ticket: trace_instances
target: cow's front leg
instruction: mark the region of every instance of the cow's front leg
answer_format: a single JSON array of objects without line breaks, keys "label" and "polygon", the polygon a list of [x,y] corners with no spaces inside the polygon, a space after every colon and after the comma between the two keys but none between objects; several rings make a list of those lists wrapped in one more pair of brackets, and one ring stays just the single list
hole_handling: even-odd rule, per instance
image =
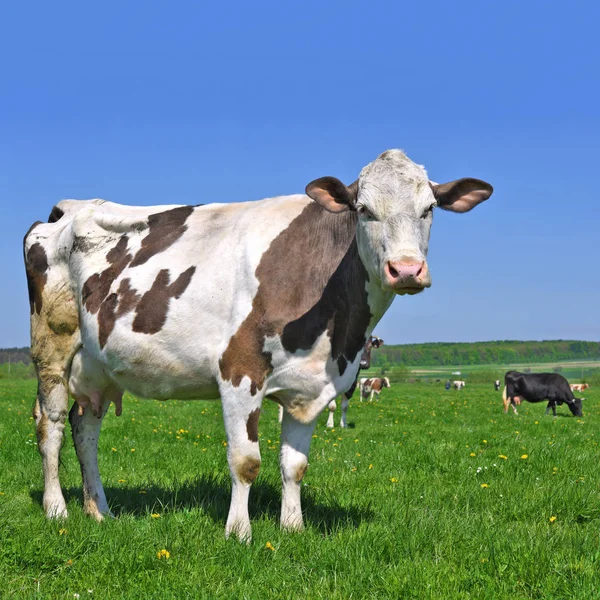
[{"label": "cow's front leg", "polygon": [[329,414],[328,419],[326,425],[329,429],[334,427],[334,413],[337,407],[335,399],[329,403],[328,408]]},{"label": "cow's front leg", "polygon": [[232,483],[231,503],[227,520],[225,534],[228,539],[233,533],[242,541],[251,542],[251,528],[248,509],[249,492],[252,484],[258,475],[261,464],[261,459],[258,438],[258,424],[263,396],[259,394],[255,396],[234,389],[222,394],[223,412],[227,441],[227,454]]},{"label": "cow's front leg", "polygon": [[282,480],[281,528],[291,531],[301,531],[304,527],[301,506],[301,497],[300,490],[302,481],[308,466],[308,456],[312,435],[314,431],[316,420],[308,424],[301,423],[286,412],[283,419],[281,435],[280,467]]},{"label": "cow's front leg", "polygon": [[74,444],[81,469],[83,485],[84,512],[99,522],[103,520],[105,515],[112,516],[101,481],[98,466],[98,441],[102,422],[111,401],[103,397],[100,391],[91,392],[90,398],[79,398],[73,405],[69,413],[69,420],[71,425]]}]

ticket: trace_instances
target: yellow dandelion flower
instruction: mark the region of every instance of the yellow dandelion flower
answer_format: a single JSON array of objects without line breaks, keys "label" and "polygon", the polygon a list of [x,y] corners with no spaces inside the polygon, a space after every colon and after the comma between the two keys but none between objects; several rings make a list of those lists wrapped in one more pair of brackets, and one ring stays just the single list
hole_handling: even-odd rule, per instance
[{"label": "yellow dandelion flower", "polygon": [[112,452],[117,452],[117,448],[113,447],[111,449]]},{"label": "yellow dandelion flower", "polygon": [[161,515],[157,513],[152,513],[151,516],[153,519],[157,519],[161,517]]},{"label": "yellow dandelion flower", "polygon": [[68,566],[72,566],[73,562],[72,559],[68,559],[66,562],[67,567]]},{"label": "yellow dandelion flower", "polygon": [[397,483],[398,480],[396,479],[398,478],[392,477],[391,476],[390,481],[393,483]]},{"label": "yellow dandelion flower", "polygon": [[505,460],[507,460],[507,456],[502,454],[501,454],[497,456],[499,457],[498,458]]},{"label": "yellow dandelion flower", "polygon": [[163,558],[165,558],[167,561],[170,557],[170,553],[169,551],[165,549],[161,549],[161,550],[157,552],[157,557],[159,560]]},{"label": "yellow dandelion flower", "polygon": [[135,452],[135,448],[131,448],[131,451],[132,453]]},{"label": "yellow dandelion flower", "polygon": [[557,519],[558,518],[554,515],[549,518],[550,523],[554,523]]},{"label": "yellow dandelion flower", "polygon": [[359,457],[362,455],[360,453],[356,453],[356,456]]},{"label": "yellow dandelion flower", "polygon": [[222,442],[222,443],[225,448],[227,446],[227,442],[225,441]]},{"label": "yellow dandelion flower", "polygon": [[471,452],[469,456],[471,457],[475,457],[477,455],[473,452]]},{"label": "yellow dandelion flower", "polygon": [[268,541],[265,545],[265,549],[272,550],[270,551],[275,551],[275,549],[273,545]]},{"label": "yellow dandelion flower", "polygon": [[487,440],[484,439],[483,442],[485,444],[487,444]]},{"label": "yellow dandelion flower", "polygon": [[524,454],[519,458],[523,459],[523,460],[528,458],[528,454]]},{"label": "yellow dandelion flower", "polygon": [[69,532],[68,531],[67,529],[61,528],[58,533],[60,534],[58,535],[65,535]]},{"label": "yellow dandelion flower", "polygon": [[489,485],[486,483],[482,483],[481,486],[481,488],[486,489],[484,488],[489,488]]},{"label": "yellow dandelion flower", "polygon": [[124,483],[127,481],[124,479],[120,479],[119,478],[118,483]]},{"label": "yellow dandelion flower", "polygon": [[368,470],[369,468],[369,470],[373,468],[373,464],[369,464]]}]

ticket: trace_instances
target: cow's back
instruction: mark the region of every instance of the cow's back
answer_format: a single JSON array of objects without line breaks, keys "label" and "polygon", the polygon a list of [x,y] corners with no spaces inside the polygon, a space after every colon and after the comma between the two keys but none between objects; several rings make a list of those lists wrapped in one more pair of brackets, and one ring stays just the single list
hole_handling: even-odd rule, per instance
[{"label": "cow's back", "polygon": [[[325,365],[337,336],[327,331],[332,308],[327,301],[318,303],[353,238],[353,221],[339,221],[305,196],[292,196],[255,202],[193,207],[189,206],[129,207],[99,200],[60,202],[55,209],[54,223],[38,225],[52,251],[54,267],[63,288],[69,290],[72,315],[80,314],[75,325],[89,360],[95,360],[120,387],[152,398],[217,396],[217,377],[231,378],[234,383],[247,374],[253,381],[257,372],[273,372],[276,388],[295,387],[288,380],[290,352],[313,350],[307,369],[317,374]],[[366,306],[367,319],[355,335],[357,349],[362,348],[369,312]],[[268,342],[271,363],[257,364]],[[300,356],[297,368],[303,370],[310,359]],[[316,387],[308,393],[317,393],[323,381],[315,378]],[[323,228],[323,218],[335,224],[331,229]],[[344,329],[340,340],[353,339]],[[269,319],[267,328],[254,325]],[[348,312],[337,309],[338,318]]]}]

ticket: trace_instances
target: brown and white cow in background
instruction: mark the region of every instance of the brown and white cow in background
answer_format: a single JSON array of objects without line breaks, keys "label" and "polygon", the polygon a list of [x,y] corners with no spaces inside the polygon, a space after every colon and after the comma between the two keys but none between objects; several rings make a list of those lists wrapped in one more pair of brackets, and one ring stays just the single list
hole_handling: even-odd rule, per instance
[{"label": "brown and white cow in background", "polygon": [[[384,341],[376,336],[371,336],[365,345],[361,357],[359,370],[364,370],[370,368],[371,360],[371,351],[373,348],[377,349],[384,345]],[[347,428],[347,412],[350,400],[357,386],[357,379],[350,388],[342,395],[341,406],[341,411],[340,428]],[[326,425],[329,429],[334,427],[334,413],[337,407],[335,398],[328,404],[329,415]]]},{"label": "brown and white cow in background", "polygon": [[[48,518],[68,516],[58,476],[59,452],[68,413],[83,478],[84,510],[99,521],[110,512],[98,471],[97,448],[102,419],[111,401],[120,405],[123,390],[155,399],[221,398],[233,491],[225,532],[247,540],[252,536],[247,504],[250,488],[261,468],[258,423],[264,397],[285,406],[281,435],[280,468],[283,480],[281,527],[290,530],[303,529],[300,492],[316,418],[335,397],[350,388],[358,373],[363,345],[397,294],[416,294],[432,284],[426,260],[434,207],[460,213],[468,211],[492,195],[492,186],[477,179],[463,179],[439,185],[429,181],[426,171],[397,150],[389,150],[365,167],[349,187],[331,176],[312,181],[303,194],[251,202],[189,206],[127,207],[99,200],[59,202],[47,223],[35,223],[25,237],[24,248],[31,312],[31,352],[38,376],[38,392],[34,408],[39,451],[42,457],[45,485],[43,505]],[[69,413],[69,393],[77,400]]]},{"label": "brown and white cow in background", "polygon": [[373,401],[374,394],[379,395],[383,388],[391,388],[389,378],[385,377],[383,378],[361,378],[359,382],[360,396],[361,401],[369,395],[369,402]]},{"label": "brown and white cow in background", "polygon": [[570,384],[571,391],[575,391],[582,392],[589,388],[591,386],[590,385],[586,383],[583,383],[579,384]]}]

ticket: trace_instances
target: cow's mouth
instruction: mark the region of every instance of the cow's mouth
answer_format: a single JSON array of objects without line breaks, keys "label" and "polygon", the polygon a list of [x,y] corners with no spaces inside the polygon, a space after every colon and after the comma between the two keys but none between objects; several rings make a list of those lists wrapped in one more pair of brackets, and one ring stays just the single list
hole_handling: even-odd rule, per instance
[{"label": "cow's mouth", "polygon": [[424,286],[416,286],[396,287],[392,287],[392,290],[398,295],[415,295],[421,293],[425,288],[430,286],[422,285]]}]

